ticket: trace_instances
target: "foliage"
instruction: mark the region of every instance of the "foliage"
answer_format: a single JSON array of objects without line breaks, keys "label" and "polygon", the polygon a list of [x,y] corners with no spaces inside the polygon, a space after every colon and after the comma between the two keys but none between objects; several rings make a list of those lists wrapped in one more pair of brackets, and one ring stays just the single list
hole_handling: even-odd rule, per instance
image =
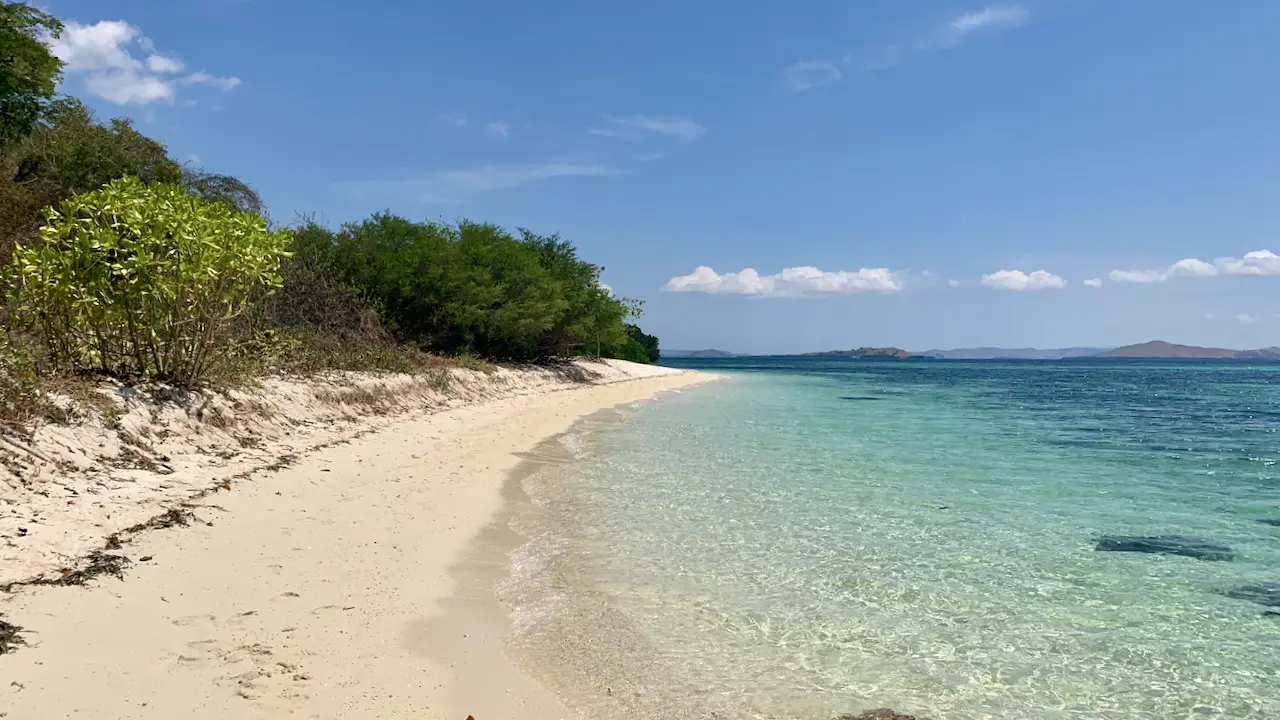
[{"label": "foliage", "polygon": [[77,101],[63,98],[53,103],[33,131],[21,142],[0,152],[0,264],[7,263],[14,244],[34,242],[44,221],[43,208],[56,205],[78,194],[93,191],[107,183],[126,176],[136,177],[147,183],[181,183],[185,177],[182,167],[167,156],[163,145],[137,132],[127,120],[114,120],[108,125],[97,124],[90,111]]},{"label": "foliage", "polygon": [[235,177],[210,173],[200,170],[185,169],[182,173],[181,184],[192,194],[205,200],[223,203],[237,211],[256,214],[266,218],[266,207],[258,193],[245,183]]},{"label": "foliage", "polygon": [[35,369],[27,354],[11,346],[5,337],[0,336],[0,431],[7,429],[19,429],[38,412],[41,401]]},{"label": "foliage", "polygon": [[455,225],[430,222],[416,223],[384,212],[328,236],[329,245],[312,251],[329,255],[329,267],[380,307],[389,328],[401,339],[447,353],[475,353],[483,357],[516,360],[538,360],[560,355],[598,353],[625,346],[629,339],[624,322],[636,313],[638,305],[614,297],[599,285],[600,268],[577,259],[573,246],[557,237],[543,237],[524,230],[518,238],[495,225],[462,221]]},{"label": "foliage", "polygon": [[59,37],[63,25],[55,18],[26,4],[0,1],[0,149],[15,142],[31,132],[49,102],[53,99],[56,87],[61,78],[62,62],[52,55],[43,37]]},{"label": "foliage", "polygon": [[178,185],[147,185],[135,178],[124,178],[49,210],[39,243],[16,248],[11,276],[19,323],[37,330],[51,366],[74,371],[95,370],[118,376],[155,378],[187,383],[206,377],[215,363],[231,350],[230,322],[246,311],[255,286],[279,286],[278,265],[291,236],[287,231],[270,232],[262,218],[198,199]]},{"label": "foliage", "polygon": [[336,341],[374,345],[388,345],[391,338],[375,305],[347,280],[336,264],[336,234],[307,217],[294,231],[289,256],[282,259],[279,271],[282,281],[281,287],[269,294],[262,291],[255,305],[252,331],[259,334],[275,330],[287,331],[296,336],[332,335]]},{"label": "foliage", "polygon": [[640,362],[657,362],[660,358],[658,337],[644,333],[638,326],[629,323],[626,327],[628,335],[628,354],[636,355],[637,349],[639,357],[627,357],[620,355],[624,359],[630,359]]}]

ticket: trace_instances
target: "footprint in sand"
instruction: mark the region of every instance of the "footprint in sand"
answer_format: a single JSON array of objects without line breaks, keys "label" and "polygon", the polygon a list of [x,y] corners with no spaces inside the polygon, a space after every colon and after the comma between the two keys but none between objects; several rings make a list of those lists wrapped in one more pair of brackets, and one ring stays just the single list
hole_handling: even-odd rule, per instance
[{"label": "footprint in sand", "polygon": [[217,626],[217,616],[210,614],[200,614],[173,618],[171,621],[174,626],[185,627],[199,625],[208,625]]}]

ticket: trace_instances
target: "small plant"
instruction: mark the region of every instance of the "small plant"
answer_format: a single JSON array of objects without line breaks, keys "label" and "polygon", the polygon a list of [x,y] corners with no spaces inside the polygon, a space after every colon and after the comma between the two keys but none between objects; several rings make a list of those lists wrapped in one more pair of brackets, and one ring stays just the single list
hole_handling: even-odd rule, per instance
[{"label": "small plant", "polygon": [[187,384],[204,378],[232,347],[231,322],[247,310],[255,287],[279,287],[278,267],[290,240],[288,231],[269,231],[263,218],[199,199],[177,185],[145,185],[137,178],[124,178],[46,210],[47,223],[38,242],[16,248],[10,278],[18,323],[37,332],[54,368],[73,371],[98,371],[116,376],[152,378]]},{"label": "small plant", "polygon": [[10,347],[6,340],[0,335],[0,427],[6,426],[12,430],[22,430],[32,418],[43,414],[47,403],[39,388],[39,381],[35,373],[33,364],[27,354]]},{"label": "small plant", "polygon": [[451,385],[452,379],[451,373],[446,369],[439,369],[431,373],[429,379],[429,387],[433,390],[442,393],[447,392]]},{"label": "small plant", "polygon": [[121,429],[122,425],[122,413],[119,407],[113,404],[104,408],[102,414],[103,426],[110,430],[117,431]]}]

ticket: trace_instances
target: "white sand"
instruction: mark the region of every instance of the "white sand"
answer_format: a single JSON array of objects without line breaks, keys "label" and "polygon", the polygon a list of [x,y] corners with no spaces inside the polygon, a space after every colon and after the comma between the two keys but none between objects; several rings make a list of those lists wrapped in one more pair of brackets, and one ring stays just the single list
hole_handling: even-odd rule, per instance
[{"label": "white sand", "polygon": [[[469,403],[425,416],[405,417],[406,406],[427,401],[421,387],[388,401],[387,415],[313,421],[307,440],[283,431],[261,444],[297,447],[298,462],[277,472],[259,472],[201,500],[195,516],[210,523],[138,533],[118,552],[134,560],[123,582],[107,576],[85,588],[22,586],[0,601],[5,620],[25,627],[28,646],[0,658],[0,718],[22,718],[431,718],[503,720],[571,717],[555,699],[517,671],[501,652],[507,628],[494,621],[492,597],[440,607],[456,590],[451,570],[472,540],[502,506],[502,484],[523,453],[592,412],[698,382],[711,377],[615,362],[596,371],[607,384],[578,385],[559,379],[513,371],[500,379],[472,379],[468,396],[430,399],[437,405]],[[64,529],[37,554],[22,555],[12,538],[0,559],[0,576],[47,569],[50,561],[153,514],[163,501],[212,483],[209,467],[203,482],[198,477],[207,449],[169,458],[184,488],[179,491],[142,474],[133,499],[149,509],[137,512],[116,490],[106,512],[89,503],[60,516],[54,502],[39,507],[45,524]],[[79,484],[76,473],[64,471],[54,486]],[[256,451],[259,467],[278,449]],[[371,429],[348,443],[340,440]]]}]

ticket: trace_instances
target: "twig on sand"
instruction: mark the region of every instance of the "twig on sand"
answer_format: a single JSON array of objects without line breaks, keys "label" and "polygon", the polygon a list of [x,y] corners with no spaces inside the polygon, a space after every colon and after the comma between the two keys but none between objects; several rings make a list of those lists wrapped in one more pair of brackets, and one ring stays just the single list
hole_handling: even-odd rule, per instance
[{"label": "twig on sand", "polygon": [[31,455],[45,462],[52,463],[52,460],[39,451],[4,434],[0,434],[0,442],[17,450]]}]

